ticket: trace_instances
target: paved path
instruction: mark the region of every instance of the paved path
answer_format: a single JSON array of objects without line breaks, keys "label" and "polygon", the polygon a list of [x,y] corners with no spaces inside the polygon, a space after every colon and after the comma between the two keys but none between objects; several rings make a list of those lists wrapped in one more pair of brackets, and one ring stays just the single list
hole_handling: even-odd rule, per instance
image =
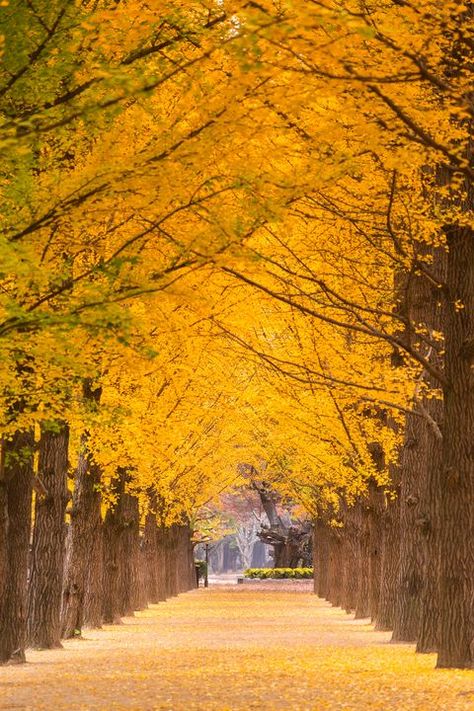
[{"label": "paved path", "polygon": [[198,590],[154,607],[125,620],[123,625],[87,632],[86,639],[67,641],[63,650],[30,651],[26,666],[0,668],[0,709],[61,711],[131,709],[138,711],[199,709],[209,711],[296,709],[320,711],[390,709],[401,711],[473,710],[474,706],[474,671],[434,671],[434,655],[416,656],[411,646],[389,644],[389,634],[375,632],[364,622],[357,622],[306,592],[250,589],[246,586],[225,586]]}]

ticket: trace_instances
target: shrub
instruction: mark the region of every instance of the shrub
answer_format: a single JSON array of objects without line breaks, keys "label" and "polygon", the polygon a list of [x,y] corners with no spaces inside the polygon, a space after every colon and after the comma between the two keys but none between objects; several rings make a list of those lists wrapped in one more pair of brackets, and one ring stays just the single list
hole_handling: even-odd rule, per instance
[{"label": "shrub", "polygon": [[199,568],[199,575],[200,579],[205,577],[206,569],[206,562],[203,560],[194,560],[195,566]]},{"label": "shrub", "polygon": [[291,578],[300,579],[309,579],[313,577],[313,568],[305,567],[307,568],[248,568],[244,573],[245,578],[258,579],[293,579]]}]

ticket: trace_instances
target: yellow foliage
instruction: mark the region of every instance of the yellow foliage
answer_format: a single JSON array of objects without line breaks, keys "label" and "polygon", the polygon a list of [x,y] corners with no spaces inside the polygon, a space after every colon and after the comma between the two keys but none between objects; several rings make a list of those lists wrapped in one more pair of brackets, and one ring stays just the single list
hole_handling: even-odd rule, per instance
[{"label": "yellow foliage", "polygon": [[[470,85],[467,71],[446,78],[443,64],[452,31],[461,25],[468,36],[472,23],[457,2],[379,3],[362,13],[357,2],[146,2],[73,3],[63,15],[58,3],[20,4],[16,15],[4,9],[5,44],[0,139],[5,148],[0,187],[4,204],[0,309],[0,415],[3,434],[65,416],[71,424],[74,454],[86,429],[94,459],[102,468],[105,499],[118,466],[129,468],[144,514],[153,489],[163,523],[189,518],[227,486],[239,482],[239,463],[253,464],[282,492],[315,514],[320,506],[364,494],[369,479],[388,487],[390,465],[396,461],[405,415],[417,400],[439,396],[439,390],[422,383],[429,348],[442,349],[443,334],[420,323],[409,323],[400,309],[400,275],[431,271],[432,248],[445,249],[443,224],[469,224],[472,218],[453,195],[469,173],[464,157]],[[80,393],[84,377],[103,387],[100,408],[92,412]],[[36,12],[59,27],[30,65],[27,61],[46,31]],[[436,180],[441,158],[451,166],[450,180]],[[383,445],[384,464],[374,461],[371,445]],[[403,368],[391,361],[403,350]]]}]

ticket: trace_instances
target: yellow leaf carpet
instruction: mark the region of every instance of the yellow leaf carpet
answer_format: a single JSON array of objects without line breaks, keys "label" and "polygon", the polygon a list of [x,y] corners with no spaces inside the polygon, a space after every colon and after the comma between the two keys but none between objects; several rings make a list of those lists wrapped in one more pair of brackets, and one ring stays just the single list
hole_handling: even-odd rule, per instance
[{"label": "yellow leaf carpet", "polygon": [[435,655],[415,655],[412,645],[390,644],[390,633],[375,632],[365,621],[357,621],[310,594],[306,584],[296,589],[261,588],[243,585],[196,590],[140,612],[119,626],[106,626],[103,630],[86,631],[85,638],[67,641],[62,650],[29,651],[27,665],[0,668],[0,709],[22,709],[75,710],[84,709],[185,710],[304,709],[320,711],[350,709],[444,710],[451,711],[474,709],[474,672],[435,669]]}]

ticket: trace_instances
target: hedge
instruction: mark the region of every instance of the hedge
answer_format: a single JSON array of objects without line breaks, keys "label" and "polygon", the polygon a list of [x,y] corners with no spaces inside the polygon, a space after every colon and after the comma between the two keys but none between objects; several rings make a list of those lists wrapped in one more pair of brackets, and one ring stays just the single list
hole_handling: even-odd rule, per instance
[{"label": "hedge", "polygon": [[243,575],[247,578],[260,579],[309,579],[313,577],[313,568],[309,567],[303,568],[250,568],[245,571]]}]

